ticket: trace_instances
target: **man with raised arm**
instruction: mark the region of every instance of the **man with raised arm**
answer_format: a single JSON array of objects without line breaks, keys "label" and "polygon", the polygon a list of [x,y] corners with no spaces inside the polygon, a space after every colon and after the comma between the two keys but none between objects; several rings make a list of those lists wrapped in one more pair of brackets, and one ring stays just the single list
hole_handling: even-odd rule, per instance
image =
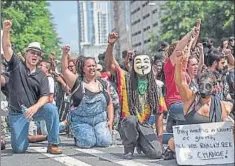
[{"label": "man with raised arm", "polygon": [[[42,50],[40,46],[40,43],[36,42],[30,43],[28,47],[25,50],[25,63],[23,64],[20,60],[18,56],[14,54],[10,40],[10,30],[12,26],[12,22],[9,20],[5,20],[3,23],[3,33],[2,44],[3,48],[4,56],[8,64],[10,73],[8,85],[9,95],[9,119],[11,135],[11,143],[12,149],[14,153],[23,153],[27,150],[29,143],[28,139],[29,119],[38,120],[45,120],[47,125],[48,137],[48,143],[47,152],[53,154],[60,154],[63,152],[58,148],[59,140],[59,119],[58,114],[57,107],[50,103],[49,103],[49,89],[48,80],[45,74],[36,67],[38,63],[41,59],[42,54]],[[27,107],[25,113],[23,113],[23,106]]]}]

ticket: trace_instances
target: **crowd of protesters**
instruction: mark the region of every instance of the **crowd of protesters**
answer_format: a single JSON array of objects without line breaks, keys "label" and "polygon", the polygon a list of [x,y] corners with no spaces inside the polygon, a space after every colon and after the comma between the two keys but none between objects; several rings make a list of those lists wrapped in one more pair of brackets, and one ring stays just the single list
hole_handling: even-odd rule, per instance
[{"label": "crowd of protesters", "polygon": [[[7,96],[9,114],[7,120],[11,136],[11,145],[14,153],[22,153],[26,151],[30,143],[48,141],[47,153],[61,154],[59,134],[64,131],[73,136],[75,145],[80,148],[90,148],[95,146],[107,147],[113,144],[114,130],[119,132],[124,148],[124,158],[133,159],[135,148],[139,154],[143,152],[148,158],[162,158],[166,160],[175,158],[173,131],[172,126],[178,125],[217,122],[229,120],[233,122],[235,110],[233,106],[235,89],[234,76],[234,37],[223,38],[219,46],[215,46],[213,39],[200,40],[205,36],[200,36],[201,21],[198,19],[191,31],[170,44],[166,42],[162,43],[160,48],[153,55],[143,52],[137,52],[131,49],[122,51],[122,62],[118,63],[113,54],[113,49],[119,35],[115,32],[109,33],[106,53],[99,55],[99,63],[92,57],[79,56],[76,60],[70,57],[70,47],[66,45],[62,49],[62,62],[55,60],[55,55],[53,51],[48,60],[43,60],[43,52],[39,42],[32,42],[23,50],[23,54],[15,52],[10,40],[10,30],[13,22],[6,19],[3,23],[2,46],[2,59],[1,90]],[[171,134],[170,138],[164,137],[165,133]],[[2,144],[4,150],[4,138],[1,138]],[[163,144],[168,144],[167,148],[163,149]],[[164,119],[166,119],[166,127],[164,127]]]}]

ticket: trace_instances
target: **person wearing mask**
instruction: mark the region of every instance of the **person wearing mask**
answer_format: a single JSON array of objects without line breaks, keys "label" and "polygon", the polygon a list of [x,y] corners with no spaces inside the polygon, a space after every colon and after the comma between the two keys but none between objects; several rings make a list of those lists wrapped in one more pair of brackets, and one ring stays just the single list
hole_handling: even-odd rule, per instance
[{"label": "person wearing mask", "polygon": [[[113,56],[113,47],[118,38],[118,34],[114,32],[108,35],[108,44],[105,57],[107,68],[111,74],[116,75],[116,85],[119,96],[119,100],[121,105],[121,110],[120,127],[118,130],[124,145],[124,152],[123,157],[126,159],[133,159],[134,155],[135,147],[138,153],[143,152],[147,157],[152,158],[160,158],[162,153],[162,148],[161,141],[162,143],[163,125],[163,110],[159,103],[159,99],[162,95],[161,90],[157,85],[154,78],[153,73],[151,66],[151,61],[149,56],[145,53],[136,53],[133,58],[131,62],[130,66],[132,66],[128,72],[124,71],[119,65]],[[154,132],[154,128],[149,124],[149,120],[152,114],[155,116],[156,124],[155,122],[157,135]]]},{"label": "person wearing mask", "polygon": [[[29,119],[33,118],[33,120],[45,120],[47,124],[48,138],[48,143],[47,152],[53,154],[61,154],[62,150],[58,147],[59,143],[59,123],[58,110],[53,104],[49,103],[49,89],[48,80],[45,74],[38,69],[37,66],[38,62],[42,59],[42,50],[40,46],[40,43],[36,42],[30,43],[25,50],[25,64],[22,63],[18,57],[14,54],[10,40],[10,30],[12,26],[12,22],[9,20],[5,20],[3,23],[3,34],[2,41],[4,56],[8,64],[10,73],[8,85],[9,101],[9,120],[11,135],[11,143],[12,149],[14,153],[24,153],[27,149],[29,145],[28,135],[29,123]],[[27,107],[27,110],[23,113],[22,105],[23,106]]]},{"label": "person wearing mask", "polygon": [[[189,54],[189,51],[185,50],[184,51],[180,51],[176,59],[175,79],[176,85],[178,89],[183,102],[183,110],[185,117],[185,124],[197,124],[204,123],[219,122],[227,120],[228,114],[224,102],[217,96],[213,94],[213,89],[216,82],[216,78],[212,71],[207,72],[202,74],[199,79],[199,91],[196,93],[191,90],[188,85],[184,78],[184,62],[187,61],[187,54]],[[175,149],[174,138],[172,137],[168,142],[168,146],[165,152],[164,157],[165,160],[169,160],[175,158]]]}]

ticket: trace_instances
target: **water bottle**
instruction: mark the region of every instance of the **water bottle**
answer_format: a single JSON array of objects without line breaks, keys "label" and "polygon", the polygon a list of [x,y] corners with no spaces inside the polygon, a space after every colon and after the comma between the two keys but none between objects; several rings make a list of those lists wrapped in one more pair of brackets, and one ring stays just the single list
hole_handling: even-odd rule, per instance
[{"label": "water bottle", "polygon": [[37,135],[37,126],[35,122],[34,121],[30,121],[29,126],[29,135]]},{"label": "water bottle", "polygon": [[[26,111],[27,111],[27,107],[26,107],[23,105],[21,105],[21,109],[23,114],[25,115]],[[33,120],[32,116],[31,118],[26,118],[28,122],[32,121]]]}]

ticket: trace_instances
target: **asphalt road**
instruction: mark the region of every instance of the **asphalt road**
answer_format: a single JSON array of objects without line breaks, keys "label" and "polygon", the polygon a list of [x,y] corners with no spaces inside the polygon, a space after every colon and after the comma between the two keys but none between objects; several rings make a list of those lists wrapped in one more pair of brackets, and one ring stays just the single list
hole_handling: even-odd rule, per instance
[{"label": "asphalt road", "polygon": [[[53,155],[46,153],[47,142],[37,143],[31,144],[27,152],[23,154],[12,154],[11,149],[9,142],[7,145],[7,149],[2,151],[1,152],[1,166],[61,166],[176,166],[177,164],[175,160],[165,161],[161,159],[158,160],[148,159],[142,154],[135,153],[135,159],[131,160],[126,160],[122,158],[123,148],[120,142],[117,142],[117,145],[107,148],[80,149],[74,146],[74,142],[73,139],[63,135],[61,138],[62,144],[61,142],[61,147],[63,150],[63,155]],[[224,165],[222,166],[233,166],[234,164]]]}]

